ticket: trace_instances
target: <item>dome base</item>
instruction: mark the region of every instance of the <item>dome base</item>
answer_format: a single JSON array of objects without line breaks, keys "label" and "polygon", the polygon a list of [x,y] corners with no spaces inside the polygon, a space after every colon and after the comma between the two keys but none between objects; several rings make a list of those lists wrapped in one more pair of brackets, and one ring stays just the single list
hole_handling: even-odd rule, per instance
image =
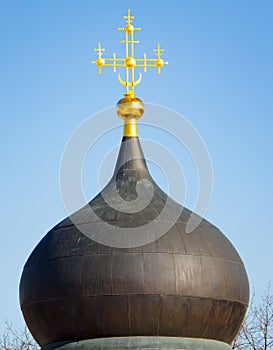
[{"label": "dome base", "polygon": [[77,341],[59,342],[46,345],[41,348],[41,350],[82,350],[125,350],[129,349],[162,350],[172,349],[187,350],[231,350],[231,347],[226,343],[219,341],[209,339],[197,338],[164,337],[160,336],[136,336],[132,337],[120,337],[89,339]]}]

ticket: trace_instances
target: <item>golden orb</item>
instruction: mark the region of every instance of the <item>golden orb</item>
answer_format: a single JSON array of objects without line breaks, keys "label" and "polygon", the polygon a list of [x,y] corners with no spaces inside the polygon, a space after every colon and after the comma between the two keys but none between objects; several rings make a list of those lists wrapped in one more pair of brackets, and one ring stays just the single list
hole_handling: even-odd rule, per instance
[{"label": "golden orb", "polygon": [[156,66],[159,67],[163,67],[164,65],[164,60],[162,59],[157,59],[156,62]]},{"label": "golden orb", "polygon": [[124,61],[124,63],[127,68],[131,68],[135,67],[136,63],[136,60],[132,57],[127,57]]},{"label": "golden orb", "polygon": [[105,60],[104,59],[99,57],[99,58],[96,59],[96,65],[99,66],[103,66],[105,64]]},{"label": "golden orb", "polygon": [[141,118],[144,112],[144,105],[141,99],[137,98],[135,95],[131,94],[125,94],[123,98],[119,100],[116,106],[116,112],[119,117],[124,120],[138,119]]},{"label": "golden orb", "polygon": [[132,33],[134,30],[134,26],[131,24],[127,24],[125,28],[125,29],[127,33]]}]

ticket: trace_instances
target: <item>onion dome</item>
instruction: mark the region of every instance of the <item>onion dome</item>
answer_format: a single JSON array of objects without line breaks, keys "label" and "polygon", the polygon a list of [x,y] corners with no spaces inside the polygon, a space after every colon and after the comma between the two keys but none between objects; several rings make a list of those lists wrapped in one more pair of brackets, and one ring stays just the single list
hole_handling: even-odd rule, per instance
[{"label": "onion dome", "polygon": [[[20,284],[20,301],[23,314],[30,331],[40,345],[70,340],[130,336],[156,336],[202,338],[219,340],[228,343],[232,341],[239,329],[244,317],[249,299],[247,276],[242,262],[236,250],[224,235],[214,226],[204,219],[192,233],[186,233],[186,228],[191,212],[168,197],[153,180],[148,170],[138,137],[123,136],[115,171],[109,185],[86,206],[50,230],[33,251],[25,265]],[[146,245],[132,248],[109,247],[88,238],[98,232],[98,223],[105,223],[116,228],[126,228],[143,227],[157,218],[166,205],[171,211],[181,212],[179,218],[163,236]],[[136,213],[126,213],[115,209],[107,203],[106,198],[111,197],[112,202],[118,202],[120,196],[126,203],[137,199],[137,184],[144,179],[154,189],[152,199],[146,207]],[[90,236],[80,232],[83,226]],[[88,211],[90,206],[98,219]],[[167,215],[162,222],[169,223]],[[117,189],[116,193],[112,191],[113,184]],[[102,233],[107,236],[107,229]]]},{"label": "onion dome", "polygon": [[20,305],[28,328],[38,343],[48,350],[59,347],[69,350],[79,346],[85,349],[133,349],[145,348],[205,350],[227,350],[239,330],[244,318],[249,300],[248,278],[243,263],[235,248],[219,229],[204,219],[190,234],[185,231],[192,212],[176,202],[160,189],[150,175],[138,137],[137,122],[144,112],[144,104],[132,93],[127,94],[117,103],[117,113],[124,121],[124,132],[113,176],[108,184],[96,197],[75,213],[51,229],[36,246],[25,264],[20,283]]}]

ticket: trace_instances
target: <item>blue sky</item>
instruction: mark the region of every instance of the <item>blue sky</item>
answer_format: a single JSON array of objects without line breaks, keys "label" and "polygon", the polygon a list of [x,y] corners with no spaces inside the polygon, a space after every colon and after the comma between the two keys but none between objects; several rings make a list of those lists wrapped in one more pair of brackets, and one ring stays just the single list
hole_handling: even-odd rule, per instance
[{"label": "blue sky", "polygon": [[[135,24],[143,29],[136,34],[142,45],[136,50],[152,55],[152,50],[159,41],[165,50],[165,57],[170,63],[158,78],[156,71],[148,72],[137,92],[143,101],[164,105],[184,115],[199,132],[206,144],[212,160],[214,172],[214,189],[212,199],[206,218],[220,228],[236,247],[245,263],[251,286],[259,294],[272,277],[273,177],[272,153],[273,113],[273,1],[238,0],[178,1],[159,2],[152,0],[148,2],[131,1],[129,5],[135,17]],[[122,17],[127,11],[128,5],[123,1],[106,1],[102,3],[90,1],[52,0],[43,1],[31,0],[22,1],[2,0],[0,4],[1,68],[1,183],[2,242],[0,270],[2,285],[0,292],[0,332],[3,328],[6,317],[19,328],[23,324],[18,301],[18,285],[24,262],[36,244],[48,230],[66,216],[59,191],[59,167],[64,146],[75,128],[90,115],[115,104],[124,92],[110,69],[98,76],[97,69],[89,63],[95,56],[93,49],[99,40],[107,48],[106,55],[121,51],[121,33],[115,29],[124,23]],[[174,151],[181,162],[188,184],[187,207],[193,208],[197,184],[192,161],[175,141],[155,131],[143,128],[141,136],[153,138]],[[121,129],[104,140],[101,152],[89,152],[84,173],[86,196],[91,199],[99,190],[96,178],[102,154],[120,140]],[[165,187],[161,175],[154,169],[154,176]]]}]

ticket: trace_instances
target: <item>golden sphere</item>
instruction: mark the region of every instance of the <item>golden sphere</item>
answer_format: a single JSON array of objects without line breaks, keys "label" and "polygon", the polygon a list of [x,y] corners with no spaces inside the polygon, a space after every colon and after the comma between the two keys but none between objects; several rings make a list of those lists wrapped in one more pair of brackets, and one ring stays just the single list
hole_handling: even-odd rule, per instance
[{"label": "golden sphere", "polygon": [[99,66],[103,66],[105,64],[105,60],[102,58],[97,58],[96,61],[96,65]]},{"label": "golden sphere", "polygon": [[124,120],[133,119],[138,119],[143,115],[144,111],[144,105],[141,99],[138,98],[133,95],[126,95],[120,100],[119,100],[116,106],[116,112],[120,118]]},{"label": "golden sphere", "polygon": [[156,65],[157,67],[161,67],[164,66],[164,60],[162,59],[157,59],[156,61]]},{"label": "golden sphere", "polygon": [[135,59],[132,57],[127,57],[124,62],[124,63],[127,68],[131,68],[135,67],[136,63]]},{"label": "golden sphere", "polygon": [[128,33],[132,33],[134,30],[134,26],[130,24],[127,24],[125,28],[126,32]]}]

